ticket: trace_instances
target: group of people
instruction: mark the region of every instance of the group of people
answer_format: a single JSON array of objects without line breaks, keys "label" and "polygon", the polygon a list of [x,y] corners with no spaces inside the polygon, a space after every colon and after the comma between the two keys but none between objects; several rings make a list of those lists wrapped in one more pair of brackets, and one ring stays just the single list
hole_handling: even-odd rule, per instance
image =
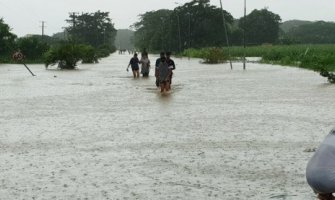
[{"label": "group of people", "polygon": [[[156,60],[155,67],[156,86],[160,88],[162,93],[171,89],[171,87],[173,72],[176,69],[174,61],[171,58],[171,52],[160,52],[160,57]],[[145,51],[141,53],[141,57],[140,61],[138,58],[138,54],[136,52],[134,55],[130,60],[127,70],[127,72],[130,66],[131,66],[134,78],[139,78],[140,74],[140,73],[144,76],[142,77],[147,77],[149,76],[150,68],[150,61],[148,57],[148,53]],[[141,72],[140,70],[140,64],[141,66]]]}]

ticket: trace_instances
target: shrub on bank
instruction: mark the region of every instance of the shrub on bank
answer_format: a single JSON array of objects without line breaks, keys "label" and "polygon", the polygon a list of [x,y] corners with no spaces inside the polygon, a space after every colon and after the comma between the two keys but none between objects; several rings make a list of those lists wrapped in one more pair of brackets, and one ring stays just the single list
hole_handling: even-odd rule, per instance
[{"label": "shrub on bank", "polygon": [[[237,59],[244,56],[249,57],[261,57],[263,63],[277,64],[281,65],[290,66],[295,66],[320,72],[322,76],[328,77],[329,82],[335,83],[335,79],[333,75],[335,70],[335,45],[281,45],[277,46],[269,45],[264,45],[260,46],[256,46],[248,47],[245,49],[242,47],[230,47],[230,55],[233,59]],[[219,60],[221,62],[228,59],[228,48],[224,46],[222,54],[214,48],[194,49],[188,49],[184,51],[182,55],[192,57],[203,58],[207,62],[212,63],[216,63],[215,60]],[[216,58],[224,58],[221,60]],[[210,61],[214,59],[214,62]]]},{"label": "shrub on bank", "polygon": [[226,61],[228,59],[222,48],[210,48],[206,51],[205,52],[204,57],[205,63],[213,64],[222,63]]},{"label": "shrub on bank", "polygon": [[86,63],[93,63],[97,61],[97,58],[95,54],[95,49],[91,46],[87,45],[67,44],[62,44],[61,46],[55,47],[51,49],[46,53],[44,57],[44,61],[46,68],[50,65],[54,65],[57,64],[59,69],[75,69],[77,62],[81,60]]},{"label": "shrub on bank", "polygon": [[214,47],[213,48],[195,49],[189,49],[185,50],[182,54],[184,56],[204,59],[204,62],[207,63],[212,64],[221,63],[225,62],[228,58],[227,53],[226,55],[224,51],[222,48],[218,48]]},{"label": "shrub on bank", "polygon": [[82,55],[81,54],[82,62],[83,63],[98,63],[98,58],[95,48],[91,46],[87,45],[79,45],[80,50]]}]

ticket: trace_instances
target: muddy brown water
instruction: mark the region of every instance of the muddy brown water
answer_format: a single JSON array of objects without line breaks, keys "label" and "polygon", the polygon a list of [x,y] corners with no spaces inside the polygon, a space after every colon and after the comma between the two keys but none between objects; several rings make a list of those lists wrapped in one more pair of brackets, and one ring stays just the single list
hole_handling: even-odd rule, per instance
[{"label": "muddy brown water", "polygon": [[[198,59],[174,58],[177,66],[174,76],[172,93],[162,96],[154,86],[154,77],[135,79],[125,70],[131,56],[114,54],[95,65],[79,65],[79,70],[71,71],[47,70],[41,65],[29,65],[37,77],[31,77],[24,67],[19,65],[0,65],[0,199],[174,199],[225,199],[229,200],[248,199],[283,199],[306,200],[315,198],[305,179],[305,167],[312,153],[303,152],[307,148],[315,148],[334,125],[335,87],[316,73],[296,68],[255,64],[248,64],[247,70],[243,72],[241,63],[234,63],[234,70],[230,70],[229,64],[211,65],[200,64]],[[150,58],[153,64],[156,58],[151,54]]]}]

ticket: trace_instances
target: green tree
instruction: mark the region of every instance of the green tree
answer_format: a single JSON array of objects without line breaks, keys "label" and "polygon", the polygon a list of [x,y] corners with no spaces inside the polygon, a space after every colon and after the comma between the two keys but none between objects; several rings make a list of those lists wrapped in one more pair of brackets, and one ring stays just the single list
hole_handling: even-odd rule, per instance
[{"label": "green tree", "polygon": [[98,11],[94,13],[83,13],[80,15],[71,15],[71,19],[65,20],[71,25],[66,29],[74,41],[81,43],[88,44],[96,48],[103,46],[107,46],[109,51],[114,51],[115,49],[114,43],[116,32],[114,25],[109,17],[109,12],[102,12]]},{"label": "green tree", "polygon": [[3,19],[1,17],[0,20],[0,56],[5,57],[3,56],[7,56],[12,52],[15,47],[15,43],[14,45],[15,40],[17,37],[16,35],[10,32],[11,30],[9,26],[10,25],[5,24]]},{"label": "green tree", "polygon": [[[281,20],[280,16],[267,10],[268,9],[263,9],[261,10],[253,10],[250,14],[245,17],[247,18],[242,17],[239,21],[239,26],[243,31],[245,28],[246,42],[247,44],[252,45],[257,45],[265,43],[273,43],[277,42],[279,35],[279,27]],[[245,26],[244,23],[244,19],[245,21]]]},{"label": "green tree", "polygon": [[334,44],[335,42],[335,23],[333,22],[329,22],[319,21],[312,23],[306,24],[293,28],[289,31],[288,30],[287,34],[283,37],[289,39],[298,43],[311,44],[309,43],[316,44],[325,44],[330,43]]},{"label": "green tree", "polygon": [[26,59],[31,60],[42,59],[44,53],[49,50],[49,45],[41,40],[41,38],[37,37],[22,37],[24,38],[19,38],[16,42],[17,46],[25,56]]},{"label": "green tree", "polygon": [[[164,50],[177,51],[189,48],[195,48],[219,46],[224,46],[226,43],[222,18],[222,14],[221,9],[210,5],[209,0],[194,0],[190,2],[178,7],[173,10],[168,10],[164,9],[155,11],[148,12],[142,15],[140,21],[134,24],[135,31],[134,40],[135,46],[139,49],[147,48],[150,51],[159,51]],[[233,21],[233,17],[228,12],[224,11],[225,18],[227,23],[229,37],[232,33],[231,29]]]},{"label": "green tree", "polygon": [[[182,37],[186,39],[186,43],[188,43],[187,48],[217,47],[226,45],[226,41],[223,24],[222,13],[221,9],[211,5],[209,0],[194,0],[176,9],[181,15],[181,27],[185,27],[182,30]],[[227,24],[228,32],[228,37],[230,37],[232,32],[231,29],[232,29],[233,19],[232,15],[226,11],[224,11],[225,20]]]},{"label": "green tree", "polygon": [[134,34],[134,45],[139,49],[143,49],[145,48],[150,51],[157,51],[164,50],[165,46],[169,39],[167,34],[168,32],[168,27],[166,24],[169,20],[170,15],[172,11],[164,9],[148,12],[140,16],[141,20],[133,25],[136,30]]},{"label": "green tree", "polygon": [[97,56],[96,58],[95,48],[89,45],[84,45],[80,44],[80,45],[72,43],[65,43],[55,47],[51,48],[48,52],[46,52],[44,59],[44,61],[46,68],[50,65],[54,65],[57,64],[58,68],[65,69],[75,69],[75,68],[77,64],[80,60],[85,63],[92,63],[97,62]]}]

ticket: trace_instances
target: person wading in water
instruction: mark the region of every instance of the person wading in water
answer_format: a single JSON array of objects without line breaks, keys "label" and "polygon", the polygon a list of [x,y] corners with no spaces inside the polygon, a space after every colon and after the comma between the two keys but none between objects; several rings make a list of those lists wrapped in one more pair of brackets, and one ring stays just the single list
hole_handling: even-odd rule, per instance
[{"label": "person wading in water", "polygon": [[159,65],[158,72],[159,70],[159,75],[158,77],[161,90],[161,94],[162,93],[169,90],[170,80],[170,75],[172,71],[169,67],[165,57],[160,59],[162,60],[161,61]]},{"label": "person wading in water", "polygon": [[150,68],[150,61],[148,57],[148,53],[144,52],[143,52],[141,56],[141,61],[140,59],[141,67],[141,74],[144,76],[142,77],[147,77],[149,76]]},{"label": "person wading in water", "polygon": [[127,72],[130,65],[131,66],[134,78],[138,78],[139,76],[139,60],[137,56],[137,53],[135,53],[133,57],[131,59],[127,68]]},{"label": "person wading in water", "polygon": [[168,90],[172,89],[171,88],[172,81],[173,71],[174,70],[176,69],[174,61],[170,58],[171,54],[171,52],[167,52],[166,55],[166,57],[167,61],[166,61],[169,67],[169,68],[171,71],[169,79],[169,85]]},{"label": "person wading in water", "polygon": [[156,82],[156,86],[159,87],[160,85],[159,80],[158,76],[159,78],[159,64],[160,64],[162,59],[164,58],[165,60],[165,53],[163,52],[160,53],[160,58],[157,59],[155,65],[155,72]]}]

